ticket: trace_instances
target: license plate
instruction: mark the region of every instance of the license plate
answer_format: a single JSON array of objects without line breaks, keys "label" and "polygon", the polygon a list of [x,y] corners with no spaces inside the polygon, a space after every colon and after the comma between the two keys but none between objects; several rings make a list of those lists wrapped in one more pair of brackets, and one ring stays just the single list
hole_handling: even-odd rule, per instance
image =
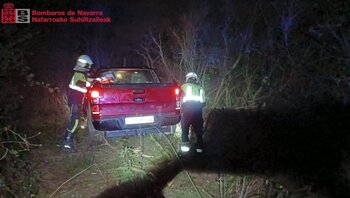
[{"label": "license plate", "polygon": [[154,122],[154,116],[142,116],[138,117],[129,117],[125,118],[125,124],[137,124],[152,123]]}]

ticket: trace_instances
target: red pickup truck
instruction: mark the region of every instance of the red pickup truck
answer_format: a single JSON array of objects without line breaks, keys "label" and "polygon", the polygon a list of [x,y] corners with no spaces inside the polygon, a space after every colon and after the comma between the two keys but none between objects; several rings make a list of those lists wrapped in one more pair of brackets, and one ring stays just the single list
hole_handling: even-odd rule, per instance
[{"label": "red pickup truck", "polygon": [[147,68],[106,68],[98,70],[95,75],[99,80],[93,82],[86,95],[87,106],[86,110],[89,135],[89,139],[99,139],[103,136],[108,138],[113,137],[117,137],[137,135],[141,135],[160,132],[168,133],[174,132],[176,124],[180,121],[180,86],[174,82],[172,83],[161,82],[154,70]]}]

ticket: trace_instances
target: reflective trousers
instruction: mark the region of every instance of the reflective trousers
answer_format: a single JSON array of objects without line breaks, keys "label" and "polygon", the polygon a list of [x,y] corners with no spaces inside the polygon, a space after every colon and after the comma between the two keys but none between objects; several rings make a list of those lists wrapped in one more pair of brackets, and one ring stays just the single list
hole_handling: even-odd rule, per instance
[{"label": "reflective trousers", "polygon": [[82,105],[80,104],[70,104],[70,122],[68,127],[67,130],[68,131],[72,133],[74,133],[78,130],[80,126],[79,124],[80,120],[80,116]]},{"label": "reflective trousers", "polygon": [[181,123],[182,133],[182,142],[189,142],[189,129],[192,125],[193,132],[195,133],[197,140],[197,146],[202,146],[203,144],[202,135],[203,137],[203,126],[202,109],[203,105],[199,102],[187,102],[183,104],[182,105]]}]

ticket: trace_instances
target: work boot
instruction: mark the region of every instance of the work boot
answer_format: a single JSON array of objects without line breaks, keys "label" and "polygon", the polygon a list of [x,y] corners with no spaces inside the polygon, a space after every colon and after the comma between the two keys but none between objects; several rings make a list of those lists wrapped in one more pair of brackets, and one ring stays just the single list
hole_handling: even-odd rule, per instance
[{"label": "work boot", "polygon": [[191,151],[191,146],[190,142],[182,142],[180,148],[180,152],[178,153],[179,157],[182,161],[183,162],[189,162],[193,157],[193,153]]},{"label": "work boot", "polygon": [[199,144],[198,142],[196,145],[196,152],[198,153],[202,153],[203,151],[203,144],[201,140]]},{"label": "work boot", "polygon": [[68,131],[66,131],[63,143],[63,149],[69,150],[73,150],[74,138],[74,134],[72,132]]},{"label": "work boot", "polygon": [[186,153],[190,151],[190,145],[191,147],[190,142],[182,142],[180,147],[180,151],[183,153]]},{"label": "work boot", "polygon": [[197,153],[202,153],[203,152],[203,148],[201,147],[197,147],[196,150]]}]

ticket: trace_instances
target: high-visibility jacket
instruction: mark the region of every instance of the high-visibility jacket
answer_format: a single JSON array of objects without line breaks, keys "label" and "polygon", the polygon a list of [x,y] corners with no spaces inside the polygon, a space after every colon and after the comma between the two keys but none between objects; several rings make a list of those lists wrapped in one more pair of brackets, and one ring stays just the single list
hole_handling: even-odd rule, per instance
[{"label": "high-visibility jacket", "polygon": [[70,88],[77,91],[84,93],[88,92],[86,88],[89,83],[87,79],[86,75],[80,72],[75,72],[73,76],[69,85]]},{"label": "high-visibility jacket", "polygon": [[186,83],[182,85],[181,88],[184,94],[183,99],[182,97],[182,101],[183,103],[190,102],[197,102],[204,103],[206,102],[204,89],[200,86],[196,84],[190,83]]},{"label": "high-visibility jacket", "polygon": [[70,88],[68,94],[69,103],[74,104],[81,104],[83,101],[84,96],[87,91],[87,88],[90,84],[85,74],[81,72],[75,72],[70,82],[69,87]]}]

